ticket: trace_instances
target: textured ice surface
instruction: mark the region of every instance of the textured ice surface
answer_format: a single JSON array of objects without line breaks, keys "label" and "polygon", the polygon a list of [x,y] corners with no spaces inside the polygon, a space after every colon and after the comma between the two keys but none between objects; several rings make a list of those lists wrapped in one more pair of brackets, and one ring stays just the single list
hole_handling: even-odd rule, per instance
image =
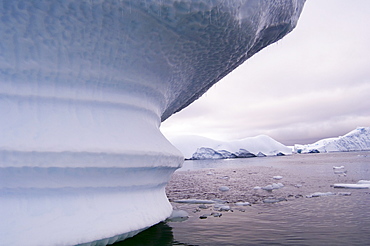
[{"label": "textured ice surface", "polygon": [[287,155],[292,154],[292,150],[288,147],[265,135],[259,135],[261,136],[252,137],[234,141],[225,142],[198,136],[179,136],[169,140],[184,154],[185,158],[192,159],[222,159],[240,157],[272,156],[277,155],[280,153]]},{"label": "textured ice surface", "polygon": [[0,135],[0,238],[3,245],[69,245],[92,242],[103,245],[125,238],[168,217],[173,210],[164,193],[164,188],[172,172],[181,165],[184,156],[163,137],[159,130],[160,122],[185,107],[199,97],[211,86],[244,61],[266,46],[280,39],[295,27],[305,0],[267,1],[215,1],[123,0],[3,1],[0,5]]},{"label": "textured ice surface", "polygon": [[302,153],[309,153],[314,151],[323,152],[327,152],[350,151],[355,151],[370,150],[370,127],[359,127],[354,130],[346,134],[346,135],[335,138],[329,138],[320,140],[313,144],[301,145],[297,144],[294,146],[295,152]]}]

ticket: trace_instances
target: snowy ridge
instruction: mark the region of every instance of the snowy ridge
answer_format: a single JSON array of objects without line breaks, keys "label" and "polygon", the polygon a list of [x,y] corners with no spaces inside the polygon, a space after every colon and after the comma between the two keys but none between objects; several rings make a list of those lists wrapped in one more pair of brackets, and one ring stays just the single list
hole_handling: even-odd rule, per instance
[{"label": "snowy ridge", "polygon": [[262,1],[254,4],[246,0],[225,1],[171,0],[64,0],[36,1],[10,0],[1,2],[0,7],[0,116],[0,240],[2,245],[105,245],[132,235],[171,216],[172,208],[165,195],[164,188],[172,173],[183,164],[183,155],[158,131],[161,122],[197,99],[215,83],[261,49],[277,41],[294,29],[305,0]]},{"label": "snowy ridge", "polygon": [[370,150],[370,127],[359,127],[354,130],[348,133],[343,136],[341,136],[334,138],[329,138],[320,140],[315,143],[311,144],[303,145],[296,144],[294,147],[294,151],[298,153],[303,153],[318,152],[323,153],[328,152],[351,151],[355,151]]},{"label": "snowy ridge", "polygon": [[292,149],[282,144],[268,136],[264,135],[259,135],[261,136],[252,137],[234,141],[225,142],[198,136],[182,136],[170,139],[171,143],[183,153],[186,159],[219,159],[243,157],[266,156],[273,156],[281,154],[286,155],[292,154]]}]

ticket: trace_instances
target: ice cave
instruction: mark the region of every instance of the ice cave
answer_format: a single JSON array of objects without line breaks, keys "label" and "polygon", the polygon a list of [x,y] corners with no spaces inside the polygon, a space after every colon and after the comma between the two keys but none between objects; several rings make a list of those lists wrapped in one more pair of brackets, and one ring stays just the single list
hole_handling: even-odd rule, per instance
[{"label": "ice cave", "polygon": [[168,142],[159,130],[161,122],[197,99],[216,82],[261,49],[285,36],[295,28],[305,0],[134,0],[0,0],[0,205],[0,245],[106,245],[126,238],[165,219],[171,214],[172,208],[165,195],[165,186],[174,171],[182,165],[183,155]]}]

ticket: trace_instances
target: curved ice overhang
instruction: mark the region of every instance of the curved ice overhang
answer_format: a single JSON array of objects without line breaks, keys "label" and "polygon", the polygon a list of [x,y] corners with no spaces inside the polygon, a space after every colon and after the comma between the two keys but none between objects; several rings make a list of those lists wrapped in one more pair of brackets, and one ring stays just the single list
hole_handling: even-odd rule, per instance
[{"label": "curved ice overhang", "polygon": [[254,0],[216,1],[123,0],[7,1],[0,1],[0,196],[0,241],[7,245],[69,245],[100,240],[99,244],[107,244],[131,235],[166,218],[172,209],[165,195],[164,188],[172,172],[182,164],[183,156],[159,132],[160,122],[185,107],[204,93],[207,89],[248,58],[267,45],[278,40],[294,28],[305,0],[258,1]]}]

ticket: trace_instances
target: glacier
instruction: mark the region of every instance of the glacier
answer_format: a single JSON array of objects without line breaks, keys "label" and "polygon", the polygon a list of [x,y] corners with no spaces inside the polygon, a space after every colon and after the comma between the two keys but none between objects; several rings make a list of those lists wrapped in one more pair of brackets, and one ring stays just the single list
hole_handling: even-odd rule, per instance
[{"label": "glacier", "polygon": [[292,148],[288,147],[266,135],[261,135],[253,137],[249,137],[237,140],[229,141],[222,141],[194,135],[184,135],[182,136],[176,136],[169,139],[172,144],[185,156],[185,159],[199,160],[208,159],[219,159],[238,158],[259,157],[283,155],[292,155]]},{"label": "glacier", "polygon": [[358,127],[353,130],[342,136],[322,139],[312,144],[308,144],[304,145],[300,144],[294,144],[294,152],[299,153],[318,153],[335,152],[358,151],[370,150],[370,127]]},{"label": "glacier", "polygon": [[107,245],[126,238],[171,216],[172,208],[165,194],[165,187],[173,172],[183,164],[183,156],[158,130],[161,122],[193,102],[215,83],[246,60],[268,45],[277,41],[295,28],[305,0],[287,0],[269,1],[247,0],[224,1],[172,0],[41,0],[35,1],[13,0],[0,0],[0,133],[0,245]]}]

